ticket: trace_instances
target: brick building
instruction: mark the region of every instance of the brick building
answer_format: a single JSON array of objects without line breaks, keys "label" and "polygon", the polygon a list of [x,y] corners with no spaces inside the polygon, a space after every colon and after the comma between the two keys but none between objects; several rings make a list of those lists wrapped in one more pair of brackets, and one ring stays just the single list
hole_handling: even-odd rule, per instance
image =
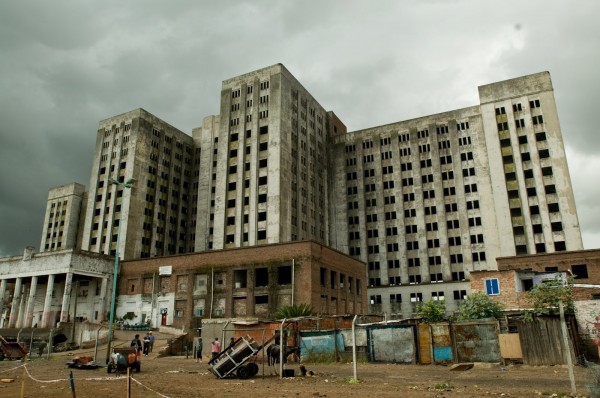
[{"label": "brick building", "polygon": [[364,314],[368,311],[367,301],[365,264],[344,254],[313,241],[285,243],[213,251],[156,258],[124,261],[119,279],[116,317],[133,316],[132,323],[151,321],[153,326],[167,325],[179,328],[196,328],[201,318],[267,318],[283,305],[309,303],[320,314]]},{"label": "brick building", "polygon": [[526,292],[539,283],[548,278],[552,279],[558,274],[568,277],[572,276],[574,281],[573,287],[574,299],[579,302],[600,299],[600,249],[574,251],[511,257],[502,257],[497,259],[498,271],[476,271],[471,273],[471,291],[479,291],[484,292],[501,302],[506,309],[521,309],[530,307],[526,297]]}]

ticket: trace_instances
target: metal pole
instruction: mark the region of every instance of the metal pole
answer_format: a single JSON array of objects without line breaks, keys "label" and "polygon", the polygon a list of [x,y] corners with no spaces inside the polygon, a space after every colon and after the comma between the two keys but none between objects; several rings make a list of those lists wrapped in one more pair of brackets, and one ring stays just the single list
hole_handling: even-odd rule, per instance
[{"label": "metal pole", "polygon": [[221,338],[222,338],[221,342],[222,346],[222,350],[224,350],[226,348],[225,345],[226,338],[226,334],[225,332],[227,328],[231,321],[229,320],[228,320],[222,330],[222,333]]},{"label": "metal pole", "polygon": [[576,388],[573,366],[568,336],[566,323],[565,320],[563,304],[562,300],[559,300],[559,309],[560,313],[561,329],[563,337],[564,351],[566,356],[568,368],[569,377],[571,386],[571,392],[573,396],[577,395]]},{"label": "metal pole", "polygon": [[119,264],[119,255],[120,233],[121,228],[122,220],[123,209],[121,208],[119,220],[118,232],[117,236],[116,249],[114,269],[113,274],[113,284],[111,302],[111,306],[109,318],[109,325],[107,341],[106,363],[108,364],[110,356],[111,346],[112,341],[113,337],[113,327],[115,308],[117,285],[117,279]]},{"label": "metal pole", "polygon": [[[30,354],[32,352],[33,342],[33,337],[35,329],[32,329],[31,338],[30,336],[29,350]],[[30,361],[31,359],[31,354],[30,356]]]},{"label": "metal pole", "polygon": [[284,378],[283,377],[283,365],[284,351],[287,347],[282,344],[284,344],[283,333],[283,327],[286,321],[285,317],[280,326],[280,345],[279,343],[280,350],[280,379]]},{"label": "metal pole", "polygon": [[96,332],[96,338],[94,354],[94,359],[93,359],[95,363],[96,363],[98,347],[99,333],[103,326],[100,326]]},{"label": "metal pole", "polygon": [[53,334],[55,329],[53,328],[51,328],[49,335],[49,337],[47,347],[47,354],[46,359],[48,360],[50,355],[53,351]]},{"label": "metal pole", "polygon": [[[109,325],[107,341],[106,363],[108,364],[110,356],[111,345],[113,337],[113,328],[115,309],[117,286],[117,280],[119,265],[120,236],[123,214],[123,206],[124,198],[122,201],[120,212],[116,246],[115,253],[115,261],[113,275],[113,287],[111,301],[111,308],[109,320]],[[123,193],[126,188],[132,188],[135,180],[134,177],[122,183],[109,177],[109,183],[115,185],[118,187],[123,187]]]},{"label": "metal pole", "polygon": [[352,323],[352,342],[353,362],[353,371],[354,379],[356,382],[357,378],[357,363],[356,342],[356,335],[355,324],[356,326],[357,315],[355,315],[355,316]]}]

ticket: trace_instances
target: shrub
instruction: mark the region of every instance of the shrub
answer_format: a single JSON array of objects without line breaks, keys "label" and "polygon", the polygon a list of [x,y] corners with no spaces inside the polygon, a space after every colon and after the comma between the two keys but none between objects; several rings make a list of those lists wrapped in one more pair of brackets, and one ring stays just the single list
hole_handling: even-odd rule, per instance
[{"label": "shrub", "polygon": [[423,322],[429,324],[439,322],[446,320],[446,312],[445,301],[443,300],[439,301],[431,300],[417,307],[417,313]]},{"label": "shrub", "polygon": [[314,310],[311,304],[294,304],[292,305],[284,306],[279,308],[273,315],[278,319],[288,319],[314,315]]},{"label": "shrub", "polygon": [[458,317],[459,320],[467,320],[491,318],[496,318],[500,317],[502,313],[502,306],[484,293],[480,292],[476,292],[469,295],[460,305]]}]

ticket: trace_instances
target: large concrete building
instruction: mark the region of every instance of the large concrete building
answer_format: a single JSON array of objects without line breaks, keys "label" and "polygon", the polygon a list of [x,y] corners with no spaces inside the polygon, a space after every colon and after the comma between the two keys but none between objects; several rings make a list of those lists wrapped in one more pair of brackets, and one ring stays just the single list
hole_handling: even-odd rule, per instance
[{"label": "large concrete building", "polygon": [[[583,247],[550,76],[545,72],[479,87],[479,105],[349,133],[333,112],[326,111],[282,64],[278,64],[223,81],[219,115],[206,117],[191,137],[141,109],[110,118],[100,122],[87,202],[82,208],[77,246],[85,250],[114,255],[121,222],[120,253],[125,260],[305,240],[315,240],[367,263],[370,312],[409,318],[421,301],[444,299],[451,312],[469,292],[469,272],[496,268],[496,257],[577,250]],[[110,184],[109,177],[121,182],[136,179],[133,189]],[[45,229],[42,250],[55,250],[48,233]]]},{"label": "large concrete building", "polygon": [[470,290],[469,275],[472,271],[496,269],[496,257],[583,249],[582,241],[550,77],[547,72],[479,87],[480,105],[355,132],[334,137],[330,145],[332,166],[332,197],[347,199],[331,203],[335,236],[331,237],[331,245],[360,258],[368,264],[370,296],[373,310],[408,316],[421,301],[445,299],[448,309],[453,310]]}]

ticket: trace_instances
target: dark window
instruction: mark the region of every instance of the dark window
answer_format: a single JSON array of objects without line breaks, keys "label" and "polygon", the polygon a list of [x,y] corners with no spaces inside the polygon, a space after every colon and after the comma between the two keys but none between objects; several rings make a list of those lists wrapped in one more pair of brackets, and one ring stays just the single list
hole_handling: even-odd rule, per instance
[{"label": "dark window", "polygon": [[546,248],[544,243],[536,243],[536,253],[544,253],[546,252]]},{"label": "dark window", "polygon": [[292,267],[290,266],[281,266],[279,267],[278,268],[278,282],[280,285],[284,285],[291,284],[292,280]]},{"label": "dark window", "polygon": [[572,265],[571,268],[574,278],[575,279],[581,279],[588,278],[587,264],[578,264],[576,265]]},{"label": "dark window", "polygon": [[552,222],[551,224],[551,228],[553,232],[559,232],[563,230],[563,227],[561,222]]},{"label": "dark window", "polygon": [[256,268],[255,271],[255,287],[263,287],[268,286],[269,282],[269,277],[268,268]]},{"label": "dark window", "polygon": [[533,284],[533,279],[525,279],[523,280],[522,281],[522,287],[524,291],[528,291],[532,289],[534,285]]},{"label": "dark window", "polygon": [[553,174],[552,167],[548,166],[549,167],[542,167],[542,175],[545,176],[552,176]]}]

